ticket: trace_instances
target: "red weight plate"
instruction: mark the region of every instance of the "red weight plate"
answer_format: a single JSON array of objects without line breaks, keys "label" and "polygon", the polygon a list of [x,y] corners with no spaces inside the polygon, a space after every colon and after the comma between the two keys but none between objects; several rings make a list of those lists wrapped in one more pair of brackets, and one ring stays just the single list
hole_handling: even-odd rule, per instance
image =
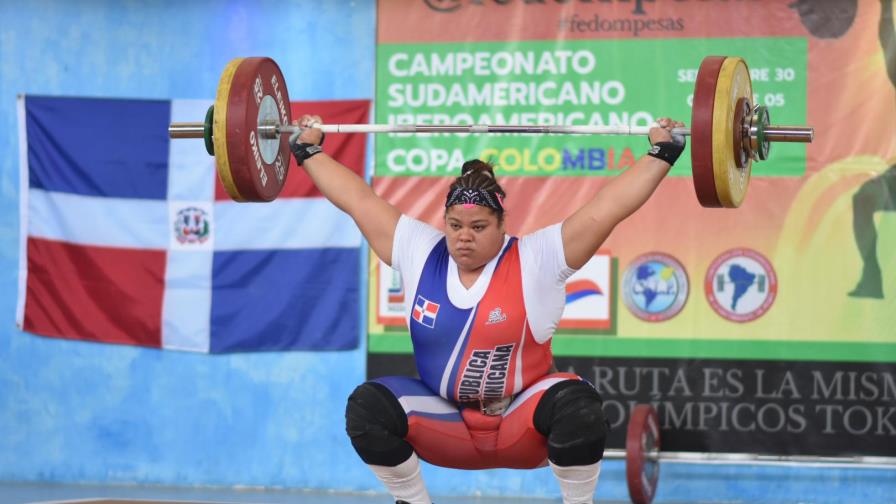
[{"label": "red weight plate", "polygon": [[626,475],[629,493],[631,500],[634,504],[650,504],[655,495],[657,489],[659,473],[659,465],[660,435],[658,417],[656,411],[651,405],[641,404],[634,408],[629,421],[626,439]]},{"label": "red weight plate", "polygon": [[697,197],[701,205],[705,207],[723,207],[717,195],[713,166],[713,117],[716,85],[721,67],[727,57],[721,56],[707,56],[702,62],[698,71],[693,99],[691,125],[691,148],[692,174]]},{"label": "red weight plate", "polygon": [[238,65],[231,80],[226,112],[226,136],[227,154],[233,182],[244,201],[270,201],[276,198],[284,184],[289,163],[290,150],[287,135],[282,135],[277,139],[264,138],[258,134],[259,119],[263,119],[282,124],[290,124],[290,102],[284,78],[277,64],[270,58],[253,57],[243,59]]}]

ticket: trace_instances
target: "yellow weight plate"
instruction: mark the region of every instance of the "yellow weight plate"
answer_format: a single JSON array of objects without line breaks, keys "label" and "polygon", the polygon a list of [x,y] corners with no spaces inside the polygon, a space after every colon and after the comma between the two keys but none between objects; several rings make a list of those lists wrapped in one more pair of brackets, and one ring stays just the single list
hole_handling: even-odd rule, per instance
[{"label": "yellow weight plate", "polygon": [[748,159],[743,168],[738,168],[734,155],[735,114],[738,98],[744,98],[753,103],[752,88],[748,67],[743,59],[736,57],[728,57],[722,64],[717,81],[714,101],[712,134],[713,172],[718,198],[723,207],[734,208],[739,207],[743,201],[749,184],[752,160]]},{"label": "yellow weight plate", "polygon": [[237,69],[244,58],[235,58],[226,65],[221,77],[218,88],[214,107],[213,130],[213,138],[215,154],[216,170],[223,185],[229,196],[236,201],[245,201],[245,199],[239,192],[234,181],[228,157],[227,142],[227,130],[228,104],[232,81]]}]

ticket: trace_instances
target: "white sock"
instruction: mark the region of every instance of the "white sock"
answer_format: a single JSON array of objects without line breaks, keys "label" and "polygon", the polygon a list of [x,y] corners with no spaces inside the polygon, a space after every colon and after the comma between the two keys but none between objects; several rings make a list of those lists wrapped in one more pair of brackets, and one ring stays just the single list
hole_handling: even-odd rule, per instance
[{"label": "white sock", "polygon": [[391,495],[397,500],[403,500],[411,504],[432,504],[431,499],[425,487],[421,472],[419,460],[415,452],[408,460],[394,467],[374,465],[369,466],[375,474],[384,484]]},{"label": "white sock", "polygon": [[592,504],[600,470],[600,461],[590,465],[560,467],[551,462],[549,463],[559,483],[563,499],[563,504]]}]

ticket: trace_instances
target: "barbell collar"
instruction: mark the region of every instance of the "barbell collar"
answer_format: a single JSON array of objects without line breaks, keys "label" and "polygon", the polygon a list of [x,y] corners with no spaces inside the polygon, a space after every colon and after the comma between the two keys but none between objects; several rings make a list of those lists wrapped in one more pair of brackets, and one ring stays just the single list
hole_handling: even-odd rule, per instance
[{"label": "barbell collar", "polygon": [[765,139],[770,142],[801,143],[811,143],[814,138],[814,128],[810,127],[804,127],[769,125],[764,128]]},{"label": "barbell collar", "polygon": [[168,128],[169,138],[175,139],[186,138],[203,138],[205,126],[203,122],[178,122],[176,123],[171,123]]}]

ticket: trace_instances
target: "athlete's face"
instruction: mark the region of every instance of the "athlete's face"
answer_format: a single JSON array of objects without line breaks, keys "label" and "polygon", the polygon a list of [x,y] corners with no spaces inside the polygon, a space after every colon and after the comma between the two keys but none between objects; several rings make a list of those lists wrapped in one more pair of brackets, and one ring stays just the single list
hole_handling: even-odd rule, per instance
[{"label": "athlete's face", "polygon": [[450,254],[461,270],[468,271],[475,271],[482,267],[499,253],[504,240],[504,227],[492,209],[476,205],[455,205],[448,208],[445,215],[447,245]]}]

